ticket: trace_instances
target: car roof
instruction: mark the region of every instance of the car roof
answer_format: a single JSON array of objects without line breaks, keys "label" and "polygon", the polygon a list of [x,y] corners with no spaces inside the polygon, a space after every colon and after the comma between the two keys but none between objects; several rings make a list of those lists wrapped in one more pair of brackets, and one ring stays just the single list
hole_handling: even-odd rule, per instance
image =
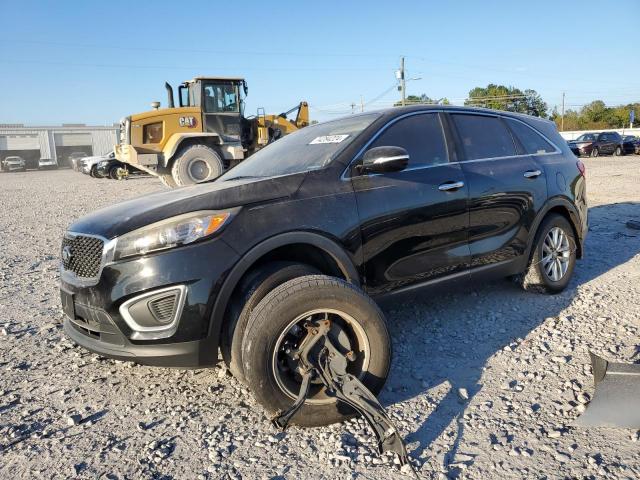
[{"label": "car roof", "polygon": [[554,121],[521,113],[512,112],[492,109],[478,107],[445,105],[427,104],[419,104],[421,105],[401,106],[365,112],[358,115],[365,115],[368,113],[377,113],[390,118],[402,115],[408,113],[424,111],[442,111],[454,113],[473,112],[517,118],[524,118],[531,120],[546,122],[554,125]]}]

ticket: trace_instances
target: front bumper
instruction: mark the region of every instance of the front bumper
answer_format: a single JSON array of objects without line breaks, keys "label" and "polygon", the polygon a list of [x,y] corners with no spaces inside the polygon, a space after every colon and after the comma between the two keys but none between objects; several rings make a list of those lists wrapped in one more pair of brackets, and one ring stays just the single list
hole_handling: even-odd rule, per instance
[{"label": "front bumper", "polygon": [[[238,259],[237,254],[222,239],[214,239],[126,261],[117,262],[104,267],[97,284],[87,287],[77,286],[65,280],[61,281],[61,295],[64,301],[72,303],[72,307],[63,304],[66,315],[64,322],[64,329],[68,337],[80,346],[104,356],[149,365],[194,368],[212,366],[217,362],[218,332],[210,328],[210,320],[213,304],[227,273]],[[157,290],[183,285],[187,294],[174,332],[167,338],[145,340],[137,339],[139,335],[122,316],[119,308],[127,301]]]}]

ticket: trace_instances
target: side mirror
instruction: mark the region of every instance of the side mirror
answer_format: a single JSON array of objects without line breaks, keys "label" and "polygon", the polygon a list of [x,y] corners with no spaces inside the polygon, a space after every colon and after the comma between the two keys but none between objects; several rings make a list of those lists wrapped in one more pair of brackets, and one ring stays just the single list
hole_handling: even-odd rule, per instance
[{"label": "side mirror", "polygon": [[370,149],[363,155],[362,164],[358,166],[360,173],[377,173],[394,172],[403,170],[407,167],[409,160],[409,154],[404,148],[395,146],[382,146]]}]

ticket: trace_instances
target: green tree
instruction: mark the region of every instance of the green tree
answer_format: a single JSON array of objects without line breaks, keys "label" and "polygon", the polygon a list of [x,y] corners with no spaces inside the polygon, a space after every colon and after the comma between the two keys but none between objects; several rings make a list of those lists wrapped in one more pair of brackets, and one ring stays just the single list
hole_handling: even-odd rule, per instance
[{"label": "green tree", "polygon": [[523,91],[515,87],[509,87],[502,85],[490,84],[485,87],[477,87],[471,90],[467,99],[464,105],[479,106],[492,109],[524,113],[545,118],[547,117],[547,105],[536,91],[531,89],[527,89]]},{"label": "green tree", "polygon": [[[415,95],[408,95],[405,100],[405,105],[420,104],[433,104],[450,105],[450,101],[446,97],[436,100],[433,99],[424,93],[419,96]],[[401,106],[403,102],[398,101],[394,103],[394,106]]]},{"label": "green tree", "polygon": [[563,122],[560,115],[555,108],[550,118],[557,124],[559,130],[564,123],[564,130],[592,130],[616,128],[621,128],[629,126],[629,115],[631,110],[635,110],[636,114],[640,114],[640,102],[631,103],[626,105],[621,105],[613,107],[607,107],[605,103],[601,100],[596,100],[584,105],[579,111],[569,109],[565,113]]}]

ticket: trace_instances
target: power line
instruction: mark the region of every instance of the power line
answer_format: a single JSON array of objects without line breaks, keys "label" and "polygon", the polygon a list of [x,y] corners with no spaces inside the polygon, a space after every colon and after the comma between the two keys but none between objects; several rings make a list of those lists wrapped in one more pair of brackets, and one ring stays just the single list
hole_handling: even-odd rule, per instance
[{"label": "power line", "polygon": [[[68,62],[62,62],[42,60],[22,60],[0,59],[0,63],[17,64],[31,64],[52,65],[70,67],[114,68],[139,69],[152,69],[205,71],[211,68],[211,66],[183,66],[161,65],[117,64],[99,64]],[[342,71],[346,70],[361,71],[380,71],[380,67],[302,67],[298,66],[292,67],[273,66],[269,67],[241,66],[243,67],[235,66],[232,67],[226,66],[220,69],[241,71],[251,70],[282,71]]]}]

